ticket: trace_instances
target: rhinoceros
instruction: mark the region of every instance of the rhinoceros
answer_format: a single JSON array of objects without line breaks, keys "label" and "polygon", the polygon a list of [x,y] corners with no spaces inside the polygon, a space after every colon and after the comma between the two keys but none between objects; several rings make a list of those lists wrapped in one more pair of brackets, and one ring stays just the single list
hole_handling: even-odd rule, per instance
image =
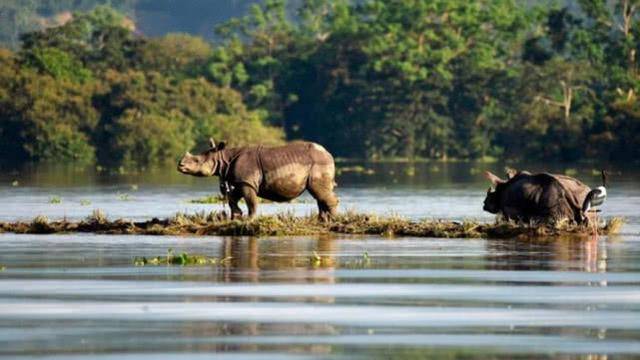
[{"label": "rhinoceros", "polygon": [[247,205],[249,218],[253,217],[256,213],[258,201],[257,197],[279,202],[289,201],[299,196],[307,189],[317,202],[321,219],[326,220],[335,215],[337,210],[338,200],[334,192],[335,180],[335,166],[333,157],[324,147],[316,143],[299,141],[276,147],[252,146],[227,148],[223,141],[217,145],[210,138],[210,148],[198,155],[193,155],[187,152],[178,164],[178,172],[195,176],[219,176],[222,193],[228,192],[228,200],[233,218],[243,216],[237,202],[243,197]]},{"label": "rhinoceros", "polygon": [[589,220],[583,210],[584,202],[591,189],[580,181],[569,176],[545,173],[532,174],[526,171],[509,171],[507,180],[502,179],[487,170],[484,176],[493,184],[488,190],[484,203],[483,210],[495,214],[501,214],[507,219],[526,221],[541,221],[556,222],[566,220],[582,223]]}]

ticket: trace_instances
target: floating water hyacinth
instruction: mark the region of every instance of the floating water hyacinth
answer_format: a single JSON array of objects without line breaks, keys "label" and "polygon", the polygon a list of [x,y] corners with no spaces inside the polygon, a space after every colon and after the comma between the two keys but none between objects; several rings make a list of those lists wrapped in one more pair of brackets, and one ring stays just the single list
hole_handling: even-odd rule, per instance
[{"label": "floating water hyacinth", "polygon": [[215,265],[219,265],[231,259],[230,258],[218,259],[219,258],[198,254],[189,254],[185,252],[178,254],[174,254],[173,249],[169,249],[166,256],[159,256],[150,258],[142,257],[138,257],[134,258],[133,262],[135,266],[139,266],[156,265],[154,266],[163,265],[198,266]]}]

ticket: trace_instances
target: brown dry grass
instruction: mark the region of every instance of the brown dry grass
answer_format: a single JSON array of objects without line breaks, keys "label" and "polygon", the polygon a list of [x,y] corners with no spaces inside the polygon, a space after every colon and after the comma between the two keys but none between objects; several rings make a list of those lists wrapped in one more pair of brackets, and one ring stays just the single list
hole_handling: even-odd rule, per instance
[{"label": "brown dry grass", "polygon": [[[242,219],[229,220],[224,212],[218,212],[187,214],[179,213],[168,219],[153,219],[141,222],[136,222],[120,219],[111,222],[101,211],[97,210],[81,222],[52,221],[40,215],[29,222],[0,223],[0,231],[19,233],[34,233],[39,234],[73,232],[89,232],[113,234],[191,235],[269,236],[317,235],[330,233],[345,234],[361,234],[380,235],[388,237],[397,236],[429,237],[434,238],[504,238],[566,236],[588,236],[593,231],[587,227],[568,224],[545,225],[520,224],[509,222],[485,223],[470,221],[464,222],[437,220],[427,220],[415,221],[396,216],[379,216],[349,212],[338,215],[330,222],[320,222],[316,216],[298,217],[288,213],[266,216],[259,216],[252,220]],[[598,234],[614,234],[619,231],[624,221],[619,218],[612,218],[599,228]]]}]

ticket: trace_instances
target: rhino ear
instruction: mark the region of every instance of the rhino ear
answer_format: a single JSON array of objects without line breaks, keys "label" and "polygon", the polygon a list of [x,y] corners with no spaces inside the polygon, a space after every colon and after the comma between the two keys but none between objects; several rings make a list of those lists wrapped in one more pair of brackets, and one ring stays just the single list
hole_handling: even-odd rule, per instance
[{"label": "rhino ear", "polygon": [[212,147],[212,149],[216,148],[216,145],[214,140],[212,139],[214,138],[209,138],[209,145],[211,149]]},{"label": "rhino ear", "polygon": [[489,171],[485,171],[484,174],[485,178],[489,180],[494,187],[498,185],[499,184],[505,183],[505,180],[503,180],[496,175],[492,173]]},{"label": "rhino ear", "polygon": [[510,179],[514,177],[514,176],[518,174],[518,172],[516,169],[509,167],[505,167],[505,171],[508,179]]}]

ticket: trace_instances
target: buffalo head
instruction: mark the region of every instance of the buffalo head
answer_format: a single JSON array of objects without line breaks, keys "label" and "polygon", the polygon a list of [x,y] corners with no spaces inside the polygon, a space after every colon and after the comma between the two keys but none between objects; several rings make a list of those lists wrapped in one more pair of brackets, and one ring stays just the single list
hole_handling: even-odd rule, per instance
[{"label": "buffalo head", "polygon": [[216,146],[214,140],[210,138],[209,141],[209,149],[198,155],[192,155],[187,151],[183,157],[179,162],[177,168],[178,171],[184,174],[203,177],[215,175],[218,166],[216,154],[225,148],[225,143],[221,142]]}]

